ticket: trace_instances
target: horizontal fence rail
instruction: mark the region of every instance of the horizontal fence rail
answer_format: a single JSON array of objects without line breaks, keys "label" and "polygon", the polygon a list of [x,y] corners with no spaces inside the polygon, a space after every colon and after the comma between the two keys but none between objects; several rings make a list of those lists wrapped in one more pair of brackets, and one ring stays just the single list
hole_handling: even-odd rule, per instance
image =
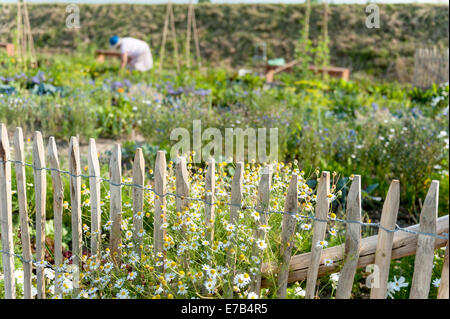
[{"label": "horizontal fence rail", "polygon": [[[157,154],[154,173],[154,187],[144,187],[145,165],[141,148],[137,149],[132,172],[132,183],[122,182],[120,144],[114,145],[109,166],[109,179],[101,177],[95,140],[90,139],[88,159],[89,175],[81,174],[78,138],[71,137],[69,148],[69,171],[60,169],[55,140],[51,136],[48,146],[49,167],[46,166],[43,140],[40,131],[34,134],[32,163],[25,162],[22,130],[17,127],[14,138],[15,159],[9,157],[10,148],[6,126],[0,123],[0,209],[3,268],[6,298],[15,298],[14,257],[20,258],[24,266],[24,298],[31,298],[31,267],[37,265],[37,298],[45,298],[44,268],[50,268],[58,272],[58,267],[62,262],[62,211],[63,195],[61,175],[69,176],[70,191],[72,234],[72,263],[81,266],[81,179],[89,180],[90,187],[91,229],[95,232],[91,239],[90,250],[98,255],[101,250],[100,239],[101,228],[100,209],[100,183],[108,183],[110,190],[110,219],[112,223],[109,245],[114,263],[120,262],[122,196],[121,187],[132,187],[133,209],[140,212],[143,208],[144,192],[152,192],[155,196],[154,235],[154,253],[165,253],[162,245],[166,230],[160,226],[166,221],[167,209],[165,200],[168,196],[176,198],[177,212],[187,208],[192,201],[202,202],[205,206],[205,224],[209,226],[206,240],[214,240],[214,208],[217,203],[215,189],[215,160],[208,161],[205,183],[205,197],[190,197],[185,158],[180,157],[176,164],[176,192],[167,192],[167,169],[165,153],[160,150]],[[439,218],[437,209],[439,181],[432,182],[421,212],[420,224],[408,227],[401,227],[396,223],[399,206],[399,182],[394,180],[387,194],[380,223],[367,223],[361,221],[361,176],[355,175],[347,199],[347,217],[343,219],[329,215],[330,176],[328,172],[321,172],[318,187],[315,214],[298,215],[298,203],[297,176],[293,173],[287,193],[284,211],[270,210],[269,206],[272,172],[271,164],[264,167],[259,187],[258,200],[253,206],[242,205],[242,196],[244,163],[238,161],[232,184],[230,200],[219,202],[230,207],[230,223],[234,222],[240,212],[256,211],[262,215],[260,225],[267,222],[270,214],[283,214],[280,253],[282,257],[279,265],[262,264],[261,274],[252,277],[251,289],[257,292],[270,285],[264,277],[269,273],[278,273],[277,298],[286,298],[287,283],[307,279],[306,298],[317,298],[317,278],[335,270],[339,261],[344,263],[338,286],[337,298],[350,298],[356,269],[374,263],[380,270],[380,286],[371,290],[371,298],[386,298],[390,259],[417,254],[410,298],[427,298],[431,274],[431,267],[434,249],[448,245],[448,215]],[[44,253],[47,190],[46,171],[51,172],[55,233],[55,265],[43,265]],[[33,168],[36,206],[36,249],[34,258],[30,251],[29,225],[27,208],[25,167]],[[292,257],[292,236],[298,223],[297,219],[314,222],[312,251]],[[11,180],[11,167],[13,163],[16,170],[17,190],[19,206],[22,255],[14,253],[13,239]],[[347,227],[345,244],[325,249],[313,243],[324,241],[326,226],[330,222],[344,223]],[[378,228],[378,235],[360,239],[361,227]],[[448,287],[448,260],[441,279],[441,287]],[[142,222],[134,218],[134,239],[139,240],[136,232],[142,231]],[[231,267],[228,281],[233,275],[233,255],[229,254],[227,260]],[[231,284],[224,292],[227,299],[233,296]],[[325,258],[337,262],[330,266],[324,266]],[[442,298],[449,294],[440,290],[438,297]],[[255,239],[263,235],[255,229]]]}]

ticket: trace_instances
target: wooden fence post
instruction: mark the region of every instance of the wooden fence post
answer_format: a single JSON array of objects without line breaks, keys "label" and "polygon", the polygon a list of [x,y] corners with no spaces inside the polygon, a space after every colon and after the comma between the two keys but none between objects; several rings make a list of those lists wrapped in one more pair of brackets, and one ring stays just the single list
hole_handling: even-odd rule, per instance
[{"label": "wooden fence post", "polygon": [[19,209],[21,235],[22,253],[23,257],[27,262],[23,262],[24,282],[23,289],[24,299],[32,299],[31,293],[32,283],[31,275],[32,276],[32,265],[31,261],[32,259],[30,239],[29,224],[27,199],[26,184],[26,175],[24,161],[25,163],[23,135],[22,129],[17,126],[14,137],[15,157],[16,163],[15,165],[17,190]]},{"label": "wooden fence post", "polygon": [[[62,245],[63,211],[64,190],[61,177],[57,148],[54,137],[50,137],[48,147],[48,156],[50,168],[53,169],[51,173],[53,190],[53,203],[54,225],[54,245],[55,275],[56,279],[61,273],[58,269],[63,264]],[[62,287],[59,280],[55,280],[55,295],[61,295]]]},{"label": "wooden fence post", "polygon": [[122,211],[121,186],[122,181],[121,162],[121,148],[119,144],[115,144],[113,148],[111,157],[109,171],[111,183],[116,185],[110,184],[110,220],[112,221],[112,225],[110,235],[110,249],[112,258],[115,264],[118,265],[121,258],[121,251],[119,247],[122,243],[121,235]]},{"label": "wooden fence post", "polygon": [[[336,299],[349,299],[350,297],[359,257],[360,244],[361,240],[361,224],[355,223],[348,223],[346,227],[346,237],[344,259],[344,265],[340,273],[341,273],[337,287],[336,294]],[[352,182],[347,198],[347,220],[358,222],[361,222],[361,179],[359,175],[355,175]]]},{"label": "wooden fence post", "polygon": [[[434,256],[434,246],[435,238],[429,236],[418,234],[417,247],[415,260],[415,264],[410,293],[410,299],[427,299],[428,297],[430,287]],[[435,234],[436,232],[436,225],[438,213],[439,182],[435,180],[431,182],[431,184],[424,202],[420,217],[420,231]]]},{"label": "wooden fence post", "polygon": [[278,274],[277,293],[277,299],[285,299],[287,292],[287,284],[289,272],[289,264],[292,252],[293,244],[293,237],[297,223],[295,218],[298,208],[298,178],[297,174],[293,174],[290,183],[285,202],[284,213],[282,220],[281,247],[280,246],[281,262]]},{"label": "wooden fence post", "polygon": [[446,253],[445,251],[444,264],[442,270],[442,272],[440,284],[437,298],[440,299],[449,299],[449,244],[447,240]]},{"label": "wooden fence post", "polygon": [[176,164],[176,196],[177,194],[176,203],[176,211],[184,214],[185,210],[189,208],[189,201],[185,198],[189,196],[189,190],[188,173],[186,165],[186,157],[178,157]]},{"label": "wooden fence post", "polygon": [[[143,231],[144,205],[143,207],[144,199],[144,190],[145,166],[145,162],[142,150],[141,148],[137,148],[136,151],[133,166],[133,172],[132,179],[134,185],[139,185],[140,187],[132,187],[133,205],[133,222],[134,230],[133,234],[134,240],[136,244],[136,251],[140,252],[141,251],[140,247],[143,241],[143,237],[141,233]],[[140,212],[140,216],[138,215]]]},{"label": "wooden fence post", "polygon": [[100,262],[101,244],[101,188],[100,167],[99,163],[98,156],[95,139],[91,138],[89,141],[88,154],[89,181],[90,195],[91,224],[91,253],[97,256],[96,262]]},{"label": "wooden fence post", "polygon": [[[189,209],[189,201],[185,198],[189,196],[189,190],[188,173],[186,165],[186,157],[178,157],[176,163],[176,211],[182,213],[180,214],[185,214]],[[182,255],[178,257],[187,268],[188,266],[188,260],[187,255],[184,259]],[[179,230],[183,238],[187,235],[183,229]]]},{"label": "wooden fence post", "polygon": [[11,163],[9,162],[10,158],[10,148],[7,130],[5,124],[0,124],[0,161],[1,159],[0,168],[0,211],[2,227],[1,228],[2,250],[6,252],[2,254],[3,270],[4,276],[5,298],[8,299],[15,299],[15,283],[14,254],[12,222],[12,205],[11,182]]},{"label": "wooden fence post", "polygon": [[[72,263],[74,266],[77,273],[81,272],[82,244],[82,231],[81,208],[81,176],[80,157],[79,146],[77,137],[72,136],[69,145],[69,159],[70,185],[71,211],[72,237]],[[77,296],[79,292],[79,278],[77,274],[73,280],[73,296]]]},{"label": "wooden fence post", "polygon": [[206,238],[212,243],[214,239],[214,234],[215,204],[214,206],[215,198],[215,162],[214,158],[210,158],[209,160],[205,178],[205,222],[207,230]]},{"label": "wooden fence post", "polygon": [[[34,169],[35,202],[36,208],[36,261],[44,261],[45,257],[45,234],[46,212],[46,176],[45,165],[44,146],[41,132],[37,131],[34,133],[33,150],[33,159],[32,161]],[[37,280],[36,278],[37,286],[37,295],[38,299],[45,299],[45,287],[44,268],[40,267],[37,267],[36,272]]]},{"label": "wooden fence post", "polygon": [[[389,272],[394,234],[394,232],[389,232],[380,228],[378,233],[378,237],[375,258],[375,266],[378,267],[379,281],[378,287],[375,286],[371,288],[370,299],[386,299],[387,295],[388,281]],[[391,184],[385,201],[383,206],[380,225],[386,229],[393,231],[395,230],[396,221],[399,208],[400,196],[400,185],[398,180],[393,180]]]},{"label": "wooden fence post", "polygon": [[[167,173],[165,151],[158,151],[157,154],[154,173],[155,191],[155,202],[154,225],[154,249],[155,255],[159,253],[164,253],[163,246],[165,234],[165,229],[161,229],[162,224],[164,223],[166,218],[165,214],[166,210],[166,177]],[[159,267],[159,271],[162,272],[164,264],[163,266]],[[162,257],[156,257],[160,259]]]},{"label": "wooden fence post", "polygon": [[[260,216],[260,220],[256,223],[257,227],[254,232],[254,237],[255,241],[253,245],[252,252],[252,256],[256,256],[259,255],[260,248],[256,245],[258,240],[264,240],[265,235],[265,231],[258,228],[259,225],[268,225],[268,215],[269,209],[270,193],[272,174],[272,168],[270,165],[266,165],[263,169],[263,171],[259,185],[258,194],[258,199],[257,208],[259,212],[257,212]],[[259,273],[254,276],[250,286],[250,291],[256,293],[259,297],[261,286],[261,274]],[[262,257],[261,262],[258,267],[260,272],[262,265]]]},{"label": "wooden fence post", "polygon": [[[311,251],[311,263],[308,272],[305,299],[312,299],[315,297],[316,283],[321,259],[322,247],[317,244],[325,239],[327,224],[326,222],[316,220],[314,223],[314,230]],[[315,217],[319,219],[325,220],[328,218],[329,202],[328,194],[330,193],[330,172],[324,171],[321,175],[318,185],[317,196],[317,201],[315,211]]]},{"label": "wooden fence post", "polygon": [[228,285],[224,289],[224,298],[229,299],[233,297],[233,285],[232,281],[235,275],[235,264],[236,256],[235,252],[236,246],[236,234],[238,230],[238,225],[239,215],[241,207],[243,188],[243,184],[244,162],[237,162],[232,182],[231,189],[231,195],[230,218],[230,224],[233,224],[235,227],[234,233],[232,234],[231,241],[227,254],[226,261],[226,266],[231,270],[228,276],[229,280]]}]

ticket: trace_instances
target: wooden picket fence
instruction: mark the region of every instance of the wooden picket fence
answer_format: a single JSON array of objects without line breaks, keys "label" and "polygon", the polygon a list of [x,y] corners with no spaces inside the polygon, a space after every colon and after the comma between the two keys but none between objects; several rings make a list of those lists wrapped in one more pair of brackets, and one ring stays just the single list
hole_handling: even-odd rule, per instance
[{"label": "wooden picket fence", "polygon": [[415,87],[424,88],[429,88],[434,84],[449,83],[449,53],[448,49],[445,51],[441,51],[437,48],[417,48],[415,54],[414,76],[413,83]]},{"label": "wooden picket fence", "polygon": [[[395,232],[400,199],[400,186],[397,180],[392,181],[383,206],[378,235],[361,239],[361,177],[354,176],[347,198],[346,241],[344,245],[324,249],[314,244],[325,239],[329,211],[330,173],[325,171],[319,176],[311,252],[292,257],[293,237],[298,223],[292,215],[298,208],[297,174],[293,174],[287,192],[283,217],[280,250],[282,258],[280,265],[261,264],[261,274],[252,277],[251,290],[259,294],[261,287],[270,285],[263,275],[272,272],[277,273],[277,298],[286,298],[288,282],[307,279],[305,299],[317,298],[317,278],[336,270],[340,260],[343,264],[335,298],[349,299],[357,267],[375,264],[378,271],[378,283],[371,288],[370,298],[387,299],[388,279],[391,259],[417,254],[411,289],[410,298],[428,298],[435,249],[447,245],[438,298],[449,298],[448,275],[448,237],[441,236],[449,230],[448,215],[438,218],[439,181],[433,181],[424,202],[419,224]],[[27,203],[24,146],[22,129],[17,127],[14,136],[14,159],[10,159],[10,146],[6,126],[0,123],[0,210],[4,285],[6,298],[15,298],[14,255],[5,252],[14,252],[13,239],[11,181],[11,163],[15,165],[20,221],[20,233],[23,261],[32,261]],[[46,167],[46,157],[42,134],[35,131],[33,140],[32,159],[34,178],[36,213],[36,261],[44,260],[44,252],[47,190],[46,171],[50,169],[53,189],[54,237],[54,257],[56,265],[62,264],[62,237],[63,187],[60,168],[58,153],[54,137],[50,137],[47,150],[48,167]],[[73,264],[80,266],[82,247],[80,151],[77,138],[71,136],[69,150],[70,197],[71,208]],[[120,260],[122,194],[121,149],[119,144],[114,144],[110,161],[110,218],[113,222],[109,245],[111,255],[116,261]],[[101,214],[100,201],[100,167],[94,138],[90,139],[88,152],[91,222],[91,234],[90,250],[93,255],[100,255]],[[132,184],[141,187],[133,187],[133,208],[134,212],[143,211],[145,165],[142,149],[137,149],[133,165]],[[189,205],[189,184],[185,157],[179,157],[176,164],[176,204],[178,212]],[[205,180],[205,222],[207,226],[214,226],[215,162],[212,158],[208,163]],[[232,183],[230,217],[231,224],[238,218],[243,194],[244,163],[238,161]],[[154,245],[155,254],[163,251],[165,230],[160,228],[166,217],[166,196],[155,196]],[[257,207],[259,211],[268,213],[272,174],[272,169],[269,165],[264,168],[259,185]],[[154,171],[154,189],[156,194],[166,194],[166,158],[164,152],[158,151]],[[31,298],[32,276],[32,263],[24,262],[24,298]],[[44,268],[37,267],[36,272],[37,298],[45,298]],[[134,218],[133,223],[135,234],[143,228],[142,219]],[[231,284],[223,293],[226,298],[233,297]],[[325,257],[337,261],[331,266],[324,266]],[[256,229],[254,235],[256,239],[264,237],[263,231]],[[266,224],[268,214],[261,214],[260,224]],[[227,256],[228,266],[233,270],[232,255]],[[207,239],[214,238],[214,227],[212,227]],[[141,237],[135,236],[137,242]]]}]

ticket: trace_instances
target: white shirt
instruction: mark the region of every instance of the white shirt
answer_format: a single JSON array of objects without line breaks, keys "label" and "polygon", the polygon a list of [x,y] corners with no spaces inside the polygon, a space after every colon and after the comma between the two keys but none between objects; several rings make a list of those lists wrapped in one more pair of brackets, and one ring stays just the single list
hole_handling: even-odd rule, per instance
[{"label": "white shirt", "polygon": [[145,71],[152,68],[153,62],[151,54],[150,49],[147,43],[141,40],[129,37],[126,37],[121,39],[120,47],[120,51],[122,54],[126,53],[131,58],[131,62],[129,66],[130,69],[135,69],[141,71]]}]

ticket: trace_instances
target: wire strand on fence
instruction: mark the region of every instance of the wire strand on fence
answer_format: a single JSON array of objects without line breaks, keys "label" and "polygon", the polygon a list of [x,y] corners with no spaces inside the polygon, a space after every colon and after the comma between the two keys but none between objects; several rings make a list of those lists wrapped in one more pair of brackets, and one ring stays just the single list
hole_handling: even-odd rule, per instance
[{"label": "wire strand on fence", "polygon": [[[295,212],[271,211],[264,211],[260,210],[256,207],[240,206],[242,205],[219,201],[222,204],[237,207],[242,210],[253,210],[262,214],[286,214],[297,217],[300,219],[309,219],[309,220],[327,223],[331,221],[334,221],[346,224],[347,223],[355,223],[367,227],[375,227],[384,230],[384,231],[393,233],[400,231],[418,235],[430,236],[439,239],[449,240],[449,233],[444,233],[442,235],[426,232],[416,231],[401,227],[397,223],[394,229],[388,229],[384,227],[379,223],[367,223],[359,221],[327,217],[327,219],[321,219],[311,215],[300,215]],[[168,192],[164,194],[158,194],[155,189],[136,184],[120,182],[122,183],[115,183],[107,179],[102,178],[101,176],[97,176],[78,174],[73,174],[68,171],[51,168],[41,167],[36,167],[33,165],[25,162],[14,160],[6,160],[9,162],[26,166],[38,170],[54,171],[68,175],[75,178],[80,177],[88,179],[91,178],[99,178],[101,182],[105,182],[114,186],[120,186],[133,187],[149,191],[160,197],[172,196],[178,198],[190,201],[199,201],[211,206],[215,203],[208,202],[201,198],[187,197],[178,195],[174,193]],[[4,163],[6,162],[0,159],[0,163]]]}]

